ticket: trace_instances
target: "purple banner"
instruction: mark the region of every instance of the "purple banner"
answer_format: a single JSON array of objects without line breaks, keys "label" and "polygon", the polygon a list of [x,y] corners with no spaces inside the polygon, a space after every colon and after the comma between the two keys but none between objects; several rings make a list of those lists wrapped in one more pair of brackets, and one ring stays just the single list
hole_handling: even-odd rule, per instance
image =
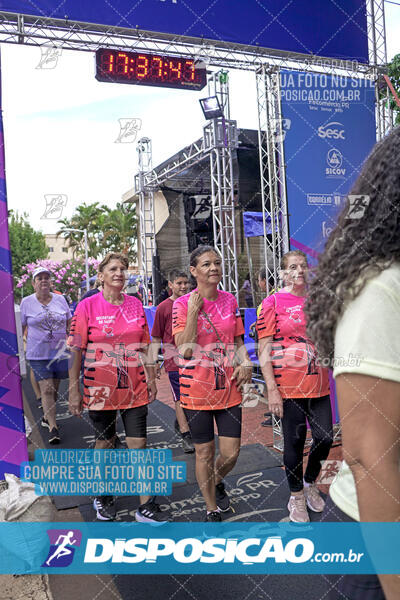
[{"label": "purple banner", "polygon": [[0,479],[4,479],[4,473],[12,473],[19,476],[20,470],[20,463],[28,459],[27,446],[23,423],[23,406],[19,367],[16,331],[14,308],[13,283],[8,227],[8,218],[6,187],[2,109],[1,76],[1,54],[0,57],[0,208],[0,268],[1,302],[0,339],[0,424]]}]

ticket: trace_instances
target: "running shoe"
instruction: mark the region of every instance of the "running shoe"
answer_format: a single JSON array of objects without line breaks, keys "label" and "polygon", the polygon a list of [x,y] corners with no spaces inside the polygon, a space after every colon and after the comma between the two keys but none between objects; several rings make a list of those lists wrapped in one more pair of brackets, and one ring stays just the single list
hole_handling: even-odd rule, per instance
[{"label": "running shoe", "polygon": [[222,520],[220,512],[218,510],[216,511],[212,511],[208,513],[206,513],[205,522],[221,522]]},{"label": "running shoe", "polygon": [[306,506],[304,494],[300,494],[302,495],[290,496],[289,503],[288,502],[289,517],[292,522],[299,523],[309,522],[310,521]]},{"label": "running shoe", "polygon": [[48,420],[43,416],[41,419],[41,426],[50,430],[50,426]]},{"label": "running shoe", "polygon": [[116,516],[116,511],[113,496],[101,496],[95,498],[93,502],[93,506],[96,511],[96,519],[104,521],[114,520]]},{"label": "running shoe", "polygon": [[265,419],[265,420],[261,422],[261,426],[265,427],[270,426],[272,426],[272,417],[270,416]]},{"label": "running shoe", "polygon": [[195,451],[191,436],[185,436],[185,434],[182,438],[182,446],[184,453],[194,453]]},{"label": "running shoe", "polygon": [[164,523],[170,520],[162,512],[158,504],[155,501],[153,496],[149,501],[139,506],[135,514],[135,518],[137,522],[154,523]]},{"label": "running shoe", "polygon": [[229,510],[230,508],[230,502],[229,497],[226,492],[224,483],[221,481],[220,483],[215,486],[216,494],[216,500],[217,506],[220,511],[225,512]]},{"label": "running shoe", "polygon": [[48,443],[53,445],[61,443],[60,442],[60,436],[59,431],[57,427],[54,427],[53,429],[49,431],[48,438]]},{"label": "running shoe", "polygon": [[325,506],[325,502],[321,496],[317,487],[315,483],[314,483],[304,487],[304,494],[307,505],[312,512],[323,512]]}]

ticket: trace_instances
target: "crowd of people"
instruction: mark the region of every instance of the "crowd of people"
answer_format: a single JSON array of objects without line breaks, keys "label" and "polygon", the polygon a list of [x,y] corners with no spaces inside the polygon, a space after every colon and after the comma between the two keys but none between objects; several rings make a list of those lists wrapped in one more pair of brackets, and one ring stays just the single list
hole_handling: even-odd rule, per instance
[{"label": "crowd of people", "polygon": [[[322,520],[398,521],[400,517],[399,432],[400,422],[400,206],[399,195],[400,127],[374,148],[352,190],[352,196],[365,195],[368,200],[361,215],[354,219],[347,203],[311,277],[306,254],[295,249],[282,256],[279,289],[271,290],[257,311],[258,352],[270,413],[281,420],[284,442],[283,457],[289,491],[288,507],[290,520],[297,523],[309,522],[309,510],[322,514]],[[43,407],[42,425],[49,430],[49,444],[60,442],[56,419],[57,390],[61,379],[69,377],[69,408],[78,418],[86,407],[95,435],[95,448],[114,448],[117,410],[122,416],[128,449],[146,448],[147,405],[156,398],[159,369],[158,353],[161,347],[175,405],[176,424],[185,453],[194,453],[197,482],[205,504],[205,521],[220,522],[222,513],[230,510],[230,499],[223,480],[234,467],[240,452],[243,387],[252,380],[252,365],[243,341],[244,328],[235,296],[220,289],[222,266],[218,252],[210,246],[201,246],[191,253],[189,271],[173,270],[168,277],[169,296],[157,307],[151,337],[141,301],[124,293],[127,258],[119,253],[108,254],[99,265],[97,290],[80,301],[72,318],[64,298],[51,292],[50,272],[40,267],[33,274],[34,293],[21,302],[21,313],[33,381],[37,384],[36,395]],[[341,420],[345,460],[325,502],[317,487],[318,474],[332,447],[332,418],[328,369],[333,367]],[[368,590],[368,599],[396,598],[398,581],[389,576],[339,577],[334,589],[345,598],[362,598],[362,590]],[[154,497],[142,496],[135,517],[143,523],[166,520]],[[116,518],[113,497],[98,497],[93,501],[97,517],[105,521]],[[313,441],[304,472],[303,459],[308,421]],[[67,338],[72,357],[69,361],[58,353],[59,342]],[[259,274],[259,286],[266,291],[266,269]],[[195,288],[188,292],[190,278],[195,280]],[[216,449],[215,430],[218,435],[218,454]]]}]

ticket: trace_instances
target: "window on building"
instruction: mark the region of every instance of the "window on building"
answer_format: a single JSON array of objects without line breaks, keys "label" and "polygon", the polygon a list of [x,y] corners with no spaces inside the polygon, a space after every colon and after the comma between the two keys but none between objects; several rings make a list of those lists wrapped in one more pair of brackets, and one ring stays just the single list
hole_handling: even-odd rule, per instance
[{"label": "window on building", "polygon": [[68,253],[68,247],[62,247],[62,252],[67,253]]},{"label": "window on building", "polygon": [[54,247],[49,247],[49,253],[55,252],[54,251]]}]

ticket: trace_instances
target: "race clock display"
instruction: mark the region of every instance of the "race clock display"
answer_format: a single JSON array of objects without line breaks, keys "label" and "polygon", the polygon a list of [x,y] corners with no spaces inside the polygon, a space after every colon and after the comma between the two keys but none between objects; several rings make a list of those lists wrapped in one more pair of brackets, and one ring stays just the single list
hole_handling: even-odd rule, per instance
[{"label": "race clock display", "polygon": [[186,57],[175,57],[152,54],[113,50],[103,48],[96,51],[96,79],[103,82],[125,83],[195,90],[201,90],[206,84],[206,68],[197,66],[193,60]]}]

